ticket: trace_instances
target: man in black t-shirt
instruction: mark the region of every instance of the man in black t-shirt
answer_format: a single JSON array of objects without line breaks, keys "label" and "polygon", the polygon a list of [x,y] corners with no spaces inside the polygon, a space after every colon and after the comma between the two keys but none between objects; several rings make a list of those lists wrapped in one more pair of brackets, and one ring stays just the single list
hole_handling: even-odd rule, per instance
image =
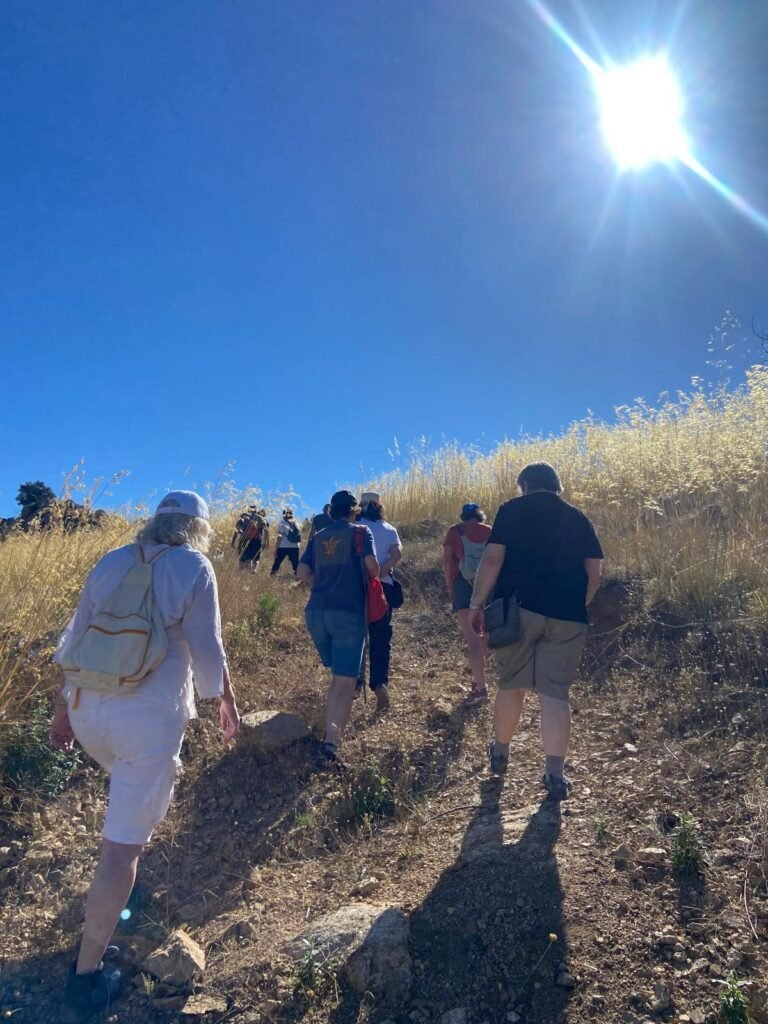
[{"label": "man in black t-shirt", "polygon": [[491,595],[518,603],[520,615],[520,632],[518,642],[495,649],[499,680],[494,712],[495,737],[488,748],[492,771],[499,775],[506,770],[510,743],[519,722],[526,690],[536,690],[541,703],[541,732],[546,761],[543,782],[551,799],[559,800],[569,796],[571,785],[563,770],[570,734],[569,688],[576,675],[587,632],[587,607],[599,585],[603,552],[591,521],[580,511],[559,497],[562,489],[557,472],[548,463],[535,463],[523,468],[517,480],[521,496],[500,506],[475,583],[470,608],[470,624],[478,634],[484,633],[484,608]]}]

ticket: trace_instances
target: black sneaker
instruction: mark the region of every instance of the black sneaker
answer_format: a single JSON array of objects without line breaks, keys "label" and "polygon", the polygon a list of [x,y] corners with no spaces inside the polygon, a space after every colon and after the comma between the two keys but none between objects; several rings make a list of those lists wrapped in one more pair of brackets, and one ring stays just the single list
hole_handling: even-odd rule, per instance
[{"label": "black sneaker", "polygon": [[73,964],[68,975],[64,998],[66,1008],[78,1015],[77,1019],[86,1020],[98,1012],[109,1009],[120,994],[122,987],[121,971],[116,967],[102,961],[94,971],[86,974],[76,974],[76,964]]},{"label": "black sneaker", "polygon": [[557,776],[550,774],[545,774],[542,779],[542,784],[546,788],[548,795],[548,799],[554,801],[561,801],[567,799],[571,795],[572,787],[571,780],[566,776]]},{"label": "black sneaker", "polygon": [[343,772],[347,769],[347,765],[340,754],[337,748],[333,743],[323,742],[321,746],[320,757],[320,767]]},{"label": "black sneaker", "polygon": [[496,753],[496,748],[494,739],[489,743],[488,752],[491,774],[498,776],[505,774],[508,766],[508,755]]}]

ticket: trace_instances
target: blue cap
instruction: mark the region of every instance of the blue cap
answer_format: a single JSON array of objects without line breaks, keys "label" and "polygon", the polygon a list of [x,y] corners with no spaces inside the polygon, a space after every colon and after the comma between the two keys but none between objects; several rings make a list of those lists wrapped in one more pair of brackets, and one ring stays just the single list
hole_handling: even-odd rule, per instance
[{"label": "blue cap", "polygon": [[475,503],[467,503],[462,506],[461,513],[461,517],[468,516],[479,510],[479,504]]}]

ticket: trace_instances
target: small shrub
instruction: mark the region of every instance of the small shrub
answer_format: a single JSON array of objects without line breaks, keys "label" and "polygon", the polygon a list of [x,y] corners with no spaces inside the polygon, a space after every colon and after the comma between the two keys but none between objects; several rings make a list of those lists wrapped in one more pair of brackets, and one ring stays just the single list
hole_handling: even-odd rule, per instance
[{"label": "small shrub", "polygon": [[342,793],[335,806],[334,817],[341,824],[361,825],[371,830],[377,820],[394,816],[397,808],[396,787],[375,757],[370,755],[355,774],[342,780]]},{"label": "small shrub", "polygon": [[698,873],[703,869],[704,861],[704,850],[698,835],[695,821],[690,813],[684,812],[680,814],[679,822],[672,832],[672,860],[675,870],[686,873]]},{"label": "small shrub", "polygon": [[603,844],[608,840],[609,835],[607,819],[604,812],[600,811],[595,818],[596,837],[599,844]]},{"label": "small shrub", "polygon": [[720,1024],[749,1024],[748,1004],[743,989],[745,982],[739,981],[734,972],[730,972],[725,981],[720,983],[725,987],[721,997],[718,1020]]},{"label": "small shrub", "polygon": [[271,631],[275,628],[280,607],[280,602],[278,598],[272,595],[264,594],[259,597],[254,618],[256,627],[265,632]]},{"label": "small shrub", "polygon": [[302,940],[305,947],[304,951],[297,964],[293,979],[294,983],[294,990],[299,992],[309,999],[315,996],[330,983],[338,995],[337,976],[337,964],[325,949],[313,938]]},{"label": "small shrub", "polygon": [[47,698],[38,695],[29,706],[26,724],[9,727],[0,762],[1,772],[13,789],[43,798],[51,798],[64,789],[73,771],[80,763],[79,752],[66,753],[52,746],[49,741],[50,712]]}]

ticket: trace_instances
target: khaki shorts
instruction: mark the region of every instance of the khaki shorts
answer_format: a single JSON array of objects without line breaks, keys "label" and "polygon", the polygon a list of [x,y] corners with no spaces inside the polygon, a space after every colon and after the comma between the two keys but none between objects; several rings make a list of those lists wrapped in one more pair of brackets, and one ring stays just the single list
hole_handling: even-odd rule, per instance
[{"label": "khaki shorts", "polygon": [[521,637],[517,643],[494,650],[498,673],[498,685],[500,689],[532,689],[544,695],[558,699],[567,700],[569,687],[575,678],[586,639],[588,628],[586,624],[549,618],[521,607],[520,612]]}]

